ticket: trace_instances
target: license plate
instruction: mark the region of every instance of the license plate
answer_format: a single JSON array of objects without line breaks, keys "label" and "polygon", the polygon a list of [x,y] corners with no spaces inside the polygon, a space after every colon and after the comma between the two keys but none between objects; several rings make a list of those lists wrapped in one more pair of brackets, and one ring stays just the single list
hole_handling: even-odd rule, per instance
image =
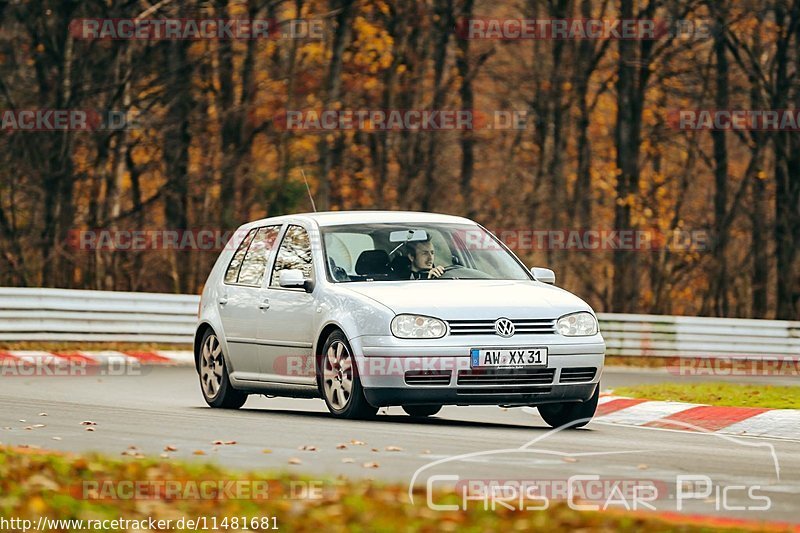
[{"label": "license plate", "polygon": [[547,348],[503,348],[501,349],[490,348],[486,349],[471,349],[471,367],[530,367],[547,366],[548,353]]}]

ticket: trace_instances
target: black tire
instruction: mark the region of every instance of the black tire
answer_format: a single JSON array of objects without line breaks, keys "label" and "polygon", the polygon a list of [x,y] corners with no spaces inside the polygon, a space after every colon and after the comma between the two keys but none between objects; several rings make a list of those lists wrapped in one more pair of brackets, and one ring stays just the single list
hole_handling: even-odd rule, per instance
[{"label": "black tire", "polygon": [[238,390],[234,389],[230,381],[224,356],[220,342],[213,330],[208,329],[203,336],[199,356],[198,369],[202,394],[207,404],[213,408],[236,409],[242,407],[248,398],[248,394]]},{"label": "black tire", "polygon": [[[354,419],[365,419],[374,417],[377,412],[378,408],[371,405],[366,399],[358,372],[357,365],[346,337],[339,329],[329,335],[324,344],[321,353],[317,355],[317,367],[320,393],[331,413],[337,418]],[[350,384],[350,391],[346,390],[347,380]],[[349,365],[342,364],[349,358]],[[329,358],[330,351],[334,352],[333,357]]]},{"label": "black tire", "polygon": [[598,403],[600,386],[598,384],[592,397],[585,402],[579,403],[570,403],[548,404],[538,406],[538,410],[540,415],[548,425],[555,428],[569,425],[569,429],[576,429],[585,426],[595,414]]},{"label": "black tire", "polygon": [[413,417],[429,417],[434,415],[438,413],[441,409],[443,405],[403,405],[402,407],[405,412],[409,415]]}]

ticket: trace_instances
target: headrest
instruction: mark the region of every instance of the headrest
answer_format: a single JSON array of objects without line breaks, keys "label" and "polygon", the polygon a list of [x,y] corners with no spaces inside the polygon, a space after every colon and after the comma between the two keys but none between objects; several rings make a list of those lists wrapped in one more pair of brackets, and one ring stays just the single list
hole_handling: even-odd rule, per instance
[{"label": "headrest", "polygon": [[360,275],[389,275],[391,271],[389,264],[389,254],[384,250],[366,250],[360,254],[356,262],[355,269],[356,273]]}]

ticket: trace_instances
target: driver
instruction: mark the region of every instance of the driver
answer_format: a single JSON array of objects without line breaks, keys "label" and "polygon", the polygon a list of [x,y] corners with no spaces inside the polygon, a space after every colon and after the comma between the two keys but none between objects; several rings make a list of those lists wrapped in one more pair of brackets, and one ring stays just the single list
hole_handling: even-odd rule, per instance
[{"label": "driver", "polygon": [[440,266],[434,266],[435,250],[429,236],[428,240],[420,241],[414,241],[406,243],[407,257],[411,263],[411,279],[429,279],[441,277],[445,271],[444,267]]}]

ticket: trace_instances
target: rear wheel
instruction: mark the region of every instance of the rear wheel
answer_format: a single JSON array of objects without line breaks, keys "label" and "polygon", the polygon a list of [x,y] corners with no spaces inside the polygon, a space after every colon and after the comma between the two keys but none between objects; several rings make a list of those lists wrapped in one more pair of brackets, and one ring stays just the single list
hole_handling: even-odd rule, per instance
[{"label": "rear wheel", "polygon": [[405,412],[409,415],[413,417],[427,417],[432,416],[438,413],[441,409],[443,405],[403,405],[402,407]]},{"label": "rear wheel", "polygon": [[354,356],[345,336],[342,332],[337,330],[330,334],[323,347],[322,354],[318,356],[318,369],[320,369],[320,386],[323,398],[330,412],[337,418],[360,419],[373,417],[377,413],[377,408],[369,404],[365,397]]},{"label": "rear wheel", "polygon": [[538,410],[540,415],[548,425],[555,428],[558,427],[567,426],[571,429],[576,429],[585,426],[595,414],[599,398],[599,392],[600,388],[598,384],[593,396],[585,402],[579,403],[569,403],[551,404],[539,405]]},{"label": "rear wheel", "polygon": [[200,366],[199,370],[201,390],[208,405],[215,408],[238,409],[246,402],[248,395],[233,388],[230,381],[224,358],[220,341],[214,332],[209,329],[204,335],[200,350]]}]

